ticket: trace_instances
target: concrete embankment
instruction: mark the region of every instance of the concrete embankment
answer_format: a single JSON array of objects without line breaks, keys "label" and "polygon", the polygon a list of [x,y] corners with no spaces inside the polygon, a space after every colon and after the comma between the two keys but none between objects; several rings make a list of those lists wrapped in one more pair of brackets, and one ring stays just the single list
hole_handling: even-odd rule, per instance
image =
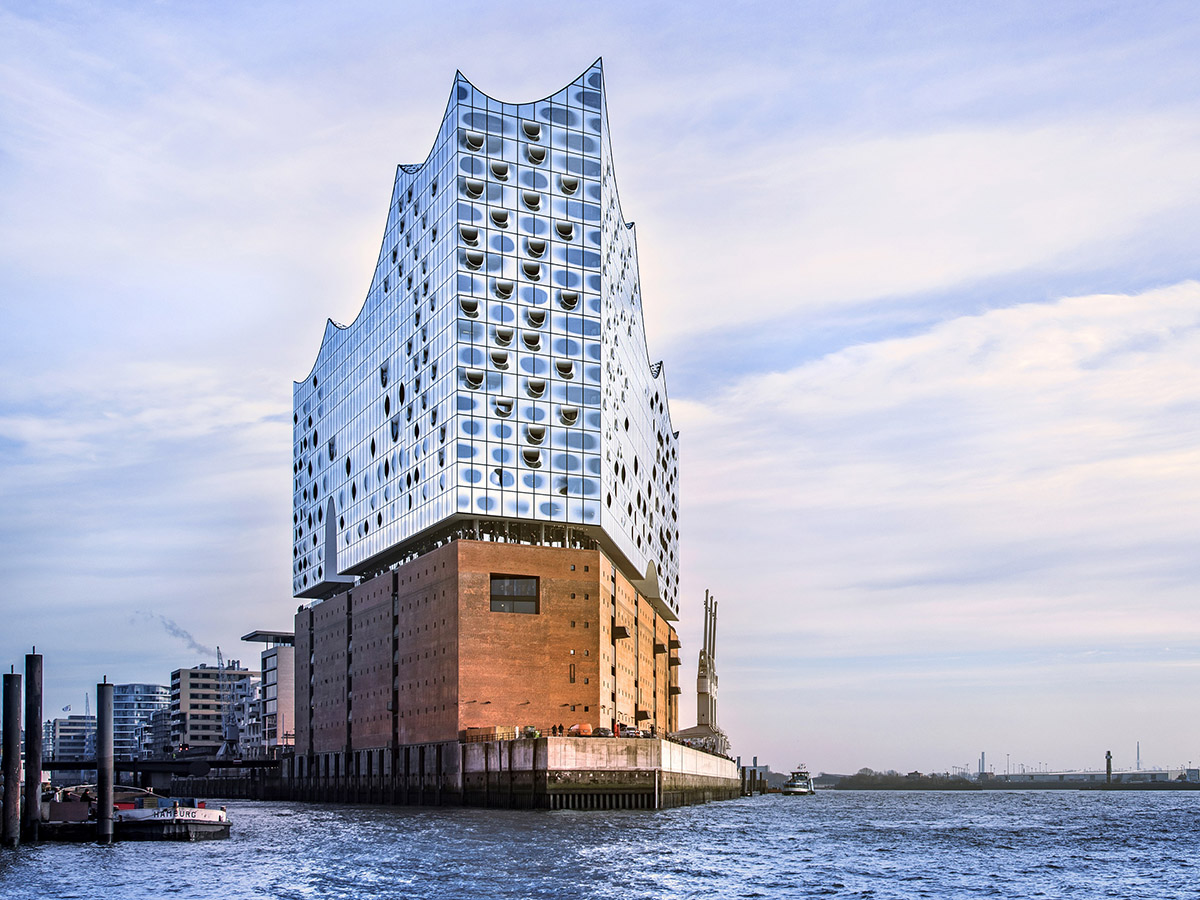
[{"label": "concrete embankment", "polygon": [[740,777],[734,761],[668,741],[652,739],[541,737],[528,739],[469,742],[458,741],[400,747],[397,751],[373,750],[283,759],[281,777],[250,782],[243,776],[175,779],[176,794],[353,803],[412,805],[460,805],[511,808],[571,809],[659,809],[739,797]]}]

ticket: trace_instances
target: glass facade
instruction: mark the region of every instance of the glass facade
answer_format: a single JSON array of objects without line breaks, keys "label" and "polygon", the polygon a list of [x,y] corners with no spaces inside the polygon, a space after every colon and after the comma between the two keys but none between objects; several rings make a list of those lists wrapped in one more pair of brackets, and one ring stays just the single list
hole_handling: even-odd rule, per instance
[{"label": "glass facade", "polygon": [[646,349],[633,229],[621,216],[613,170],[600,62],[562,90],[536,103],[508,104],[489,98],[459,75],[431,153],[424,164],[398,167],[379,259],[363,309],[348,327],[329,322],[312,372],[294,386],[294,594],[318,598],[403,555],[406,542],[456,519],[500,519],[581,527],[615,553],[664,616],[674,620],[678,611],[678,451],[661,363],[652,364]]},{"label": "glass facade", "polygon": [[170,689],[167,685],[147,684],[119,684],[114,686],[113,697],[113,732],[114,756],[118,759],[135,759],[140,757],[146,737],[143,733],[154,711],[168,709],[170,705]]}]

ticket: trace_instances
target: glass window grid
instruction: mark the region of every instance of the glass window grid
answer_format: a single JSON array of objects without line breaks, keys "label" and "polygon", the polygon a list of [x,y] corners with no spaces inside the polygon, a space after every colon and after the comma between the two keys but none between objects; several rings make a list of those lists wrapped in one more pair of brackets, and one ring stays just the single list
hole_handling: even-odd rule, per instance
[{"label": "glass window grid", "polygon": [[[578,199],[575,205],[567,205],[566,199],[553,195],[558,186],[553,177],[562,171],[577,174],[589,161],[576,152],[587,142],[582,139],[588,135],[600,137],[590,149],[598,154],[607,147],[607,129],[600,111],[586,108],[570,96],[572,92],[579,95],[583,79],[559,94],[567,99],[565,103],[542,103],[515,107],[486,99],[481,108],[508,117],[516,113],[517,121],[510,124],[506,118],[503,130],[511,133],[502,138],[498,145],[502,156],[510,162],[510,173],[508,186],[521,185],[520,177],[527,168],[545,173],[551,182],[544,188],[543,210],[552,221],[565,210],[569,219],[571,211],[578,213],[580,218],[586,215],[588,219],[585,227],[579,227],[579,221],[571,245],[581,246],[585,240],[592,246],[599,246],[602,227],[608,229],[612,237],[619,241],[627,236],[614,226],[619,211],[612,215],[602,215],[594,203],[595,193],[608,194],[610,203],[615,206],[615,194],[611,188],[611,168],[604,166],[604,178],[600,185],[589,184],[587,178],[581,178],[581,184],[575,195]],[[457,256],[430,267],[433,281],[432,270],[436,269],[438,288],[431,287],[431,291],[438,290],[441,309],[445,311],[440,319],[438,333],[444,343],[432,349],[431,354],[439,363],[439,374],[433,385],[422,387],[430,393],[430,407],[439,406],[439,421],[448,425],[460,414],[453,403],[458,392],[457,385],[449,383],[448,374],[451,370],[451,351],[460,322],[457,309],[450,310],[455,296],[457,284],[450,281],[458,275]],[[443,136],[449,140],[439,140],[439,148],[434,155],[441,164],[438,170],[439,192],[432,207],[437,211],[436,219],[440,235],[443,229],[454,227],[459,218],[457,204],[451,201],[445,187],[454,177],[454,163],[461,155],[460,150],[448,146],[457,136],[454,129],[443,129]],[[349,431],[348,439],[344,440],[339,436],[339,456],[347,449],[357,468],[365,463],[369,455],[369,442],[373,435],[377,441],[385,426],[374,425],[366,409],[355,418],[351,428],[338,428],[335,423],[342,416],[322,417],[322,431]],[[600,373],[602,360],[583,365],[586,342],[580,341],[579,353],[556,354],[560,358],[569,358],[576,362],[574,378],[562,384],[553,371],[546,379],[552,399],[567,400],[566,390],[573,387],[578,391],[579,385],[601,385]],[[522,163],[521,148],[524,143],[516,133],[521,117],[543,122],[541,144],[554,148],[542,166],[528,167]],[[571,260],[566,257],[567,242],[558,240],[552,232],[547,239],[550,248],[540,261],[543,266],[543,284],[553,293],[555,276],[561,271],[582,272],[597,266],[570,266]],[[641,459],[650,457],[648,443],[657,439],[648,435],[649,428],[638,429],[636,435],[623,436],[623,429],[616,428],[617,406],[613,405],[609,415],[602,416],[596,431],[629,445],[622,446],[620,455],[627,456],[636,452],[633,448],[633,437],[637,436]],[[377,370],[366,357],[364,344],[360,343],[354,351],[359,363],[357,382],[349,390],[350,399],[343,398],[342,403],[334,404],[336,410],[344,404],[353,409],[353,402],[362,402],[363,394],[369,392],[370,378],[378,375]],[[403,175],[397,182],[397,202],[390,212],[389,223],[397,226],[401,217],[406,219],[406,228],[411,228],[415,217],[414,204],[407,202],[407,183]],[[577,339],[578,335],[569,331],[570,320],[551,316],[544,330],[550,337],[550,359],[555,358],[553,340],[556,335],[569,335]],[[625,342],[615,341],[615,347],[623,349],[636,345],[635,332],[645,348],[640,325],[635,329],[628,323],[616,321],[615,328],[625,327]],[[502,196],[502,205],[510,210],[510,218],[516,218],[519,226],[522,209],[516,187]],[[502,253],[501,272],[510,273],[523,256],[521,243],[515,240],[511,253]],[[373,300],[381,294],[383,277],[390,280],[395,276],[390,267],[390,245],[385,245],[386,256],[377,273],[378,290],[373,288]],[[583,291],[579,311],[595,313],[602,309],[599,291]],[[577,113],[572,127],[545,124],[551,116],[550,111],[561,109]],[[618,285],[617,293],[624,295],[614,299],[624,301],[625,311],[637,307],[639,300],[635,291],[630,291],[628,282]],[[368,319],[374,326],[375,337],[395,327],[395,314]],[[516,371],[525,355],[521,350],[513,351],[512,347],[519,346],[520,323],[512,323],[517,339],[510,347],[511,372]],[[583,455],[575,454],[576,461],[589,471],[600,462],[600,454]],[[345,358],[345,332],[333,340],[328,342],[334,350],[333,357]],[[601,403],[600,391],[585,397],[573,397],[581,407],[597,406]],[[556,429],[551,428],[543,451],[550,457],[550,449],[557,449],[556,443],[562,440]],[[347,506],[356,512],[370,505],[368,495],[360,491],[357,499]],[[638,371],[626,351],[620,354],[619,371]],[[594,500],[578,503],[569,499],[564,505],[575,509],[581,514],[586,506],[596,507],[600,504]],[[655,414],[656,432],[666,431],[672,451],[674,440],[667,425],[657,420],[666,416]],[[407,456],[406,462],[412,461],[416,454],[416,442],[410,442],[409,447],[401,449],[401,458]],[[421,178],[409,178],[413,183],[415,196],[419,197],[421,190],[427,189],[428,184],[421,184]],[[394,356],[396,342],[392,335],[382,342],[391,351],[388,356]],[[297,457],[311,458],[314,453],[314,447],[302,452],[297,440]],[[539,473],[543,476],[557,471],[552,457],[548,466]],[[446,492],[456,490],[458,479],[451,478],[447,480]],[[373,544],[379,544],[378,531],[368,531],[368,540]],[[327,481],[322,487],[319,503],[323,504],[329,493]],[[488,417],[495,415],[485,406],[472,412]],[[461,507],[460,503],[443,503],[439,507],[444,511]],[[446,472],[446,466],[456,459],[456,453],[448,452],[446,463],[439,467]],[[636,264],[634,260],[631,272],[625,272],[628,280],[636,280]],[[303,488],[299,487],[296,492],[298,506],[302,506]],[[470,87],[469,95],[477,101],[484,97]],[[660,479],[665,477],[667,466],[656,466]],[[315,466],[314,475],[320,469],[329,469],[330,461]],[[590,417],[581,415],[579,425],[584,428]],[[627,387],[623,407],[631,402],[630,392]],[[303,474],[297,477],[297,485],[304,485],[306,480]],[[399,288],[389,283],[388,297]],[[515,441],[519,433],[515,428],[508,441]],[[583,205],[588,198],[594,202],[591,210]],[[605,342],[600,334],[592,334],[600,340],[601,353]],[[624,246],[622,255],[628,259],[632,253]],[[671,509],[675,509],[674,490],[669,494],[671,498]],[[675,482],[674,463],[672,459],[671,467],[672,471],[671,482]],[[473,295],[485,301],[489,298],[473,291]],[[308,429],[297,427],[296,434],[301,435]],[[422,449],[422,456],[435,452],[430,449]],[[422,324],[432,323],[426,313]],[[389,237],[398,237],[398,228],[394,235],[389,228]],[[300,405],[300,391],[297,391],[297,406]],[[520,275],[512,280],[521,285]],[[514,231],[511,223],[508,232],[511,237]],[[572,153],[559,153],[557,149],[568,150]],[[524,483],[519,477],[516,482],[519,487]],[[381,491],[381,486],[375,485],[374,492]],[[428,505],[430,501],[422,499],[422,505]],[[656,491],[661,491],[661,485],[655,485]],[[617,505],[617,509],[624,509],[625,505]],[[429,439],[422,437],[421,445]],[[634,519],[641,514],[635,510]],[[606,468],[600,463],[601,473]],[[340,445],[349,442],[349,448]],[[570,468],[565,464],[558,469]],[[543,352],[548,348],[543,342]],[[575,257],[582,264],[583,258]],[[488,347],[485,337],[483,346]],[[607,287],[596,285],[607,291]],[[485,496],[495,492],[484,492]],[[490,178],[492,173],[484,172]],[[411,313],[405,319],[412,319]],[[395,498],[389,498],[394,505]],[[546,305],[553,306],[552,300]],[[660,564],[660,569],[668,568]],[[336,477],[337,467],[333,469]],[[377,507],[380,500],[376,497]]]}]

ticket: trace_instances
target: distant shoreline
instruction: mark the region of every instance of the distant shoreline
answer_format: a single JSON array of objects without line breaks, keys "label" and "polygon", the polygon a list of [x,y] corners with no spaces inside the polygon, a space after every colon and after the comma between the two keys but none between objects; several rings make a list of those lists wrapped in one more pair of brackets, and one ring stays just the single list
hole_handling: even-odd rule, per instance
[{"label": "distant shoreline", "polygon": [[1041,790],[1130,791],[1200,791],[1200,783],[1175,781],[1137,782],[1115,782],[1111,783],[1075,781],[1051,782],[1005,782],[993,778],[978,782],[959,777],[912,775],[907,776],[874,774],[848,776],[827,789],[843,790],[924,791],[1018,791]]}]

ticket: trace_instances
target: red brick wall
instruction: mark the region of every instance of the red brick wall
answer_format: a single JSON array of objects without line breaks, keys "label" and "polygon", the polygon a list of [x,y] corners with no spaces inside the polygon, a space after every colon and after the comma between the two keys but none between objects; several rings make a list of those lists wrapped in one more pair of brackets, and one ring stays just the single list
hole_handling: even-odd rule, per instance
[{"label": "red brick wall", "polygon": [[655,642],[666,648],[666,653],[661,653],[655,656],[655,673],[658,677],[659,693],[658,708],[656,712],[659,722],[665,722],[667,732],[679,731],[679,698],[671,692],[671,687],[677,684],[678,668],[671,666],[671,642],[678,640],[676,632],[666,620],[660,618],[655,626]]},{"label": "red brick wall", "polygon": [[346,665],[347,633],[346,613],[349,594],[340,594],[312,607],[313,627],[312,750],[319,753],[346,749],[347,736],[347,669]]},{"label": "red brick wall", "polygon": [[398,593],[395,644],[397,674],[396,693],[398,742],[402,744],[452,740],[458,736],[458,662],[459,654],[458,637],[457,570],[458,560],[456,544],[452,543],[402,565],[396,571]]},{"label": "red brick wall", "polygon": [[352,678],[350,700],[352,745],[356,749],[387,747],[392,735],[391,696],[392,674],[392,601],[394,574],[388,572],[358,586],[352,592],[352,610],[353,638],[350,670]]},{"label": "red brick wall", "polygon": [[[459,540],[460,584],[460,722],[462,727],[532,725],[544,731],[555,725],[601,724],[600,590],[601,556],[598,551]],[[490,608],[490,576],[494,574],[539,576],[539,612],[535,614],[492,612]],[[570,682],[571,665],[575,665],[575,683]]]},{"label": "red brick wall", "polygon": [[[676,702],[668,690],[677,673],[667,666],[668,654],[654,654],[655,642],[669,643],[675,632],[600,551],[457,540],[296,615],[296,727],[298,752],[326,752],[345,750],[349,710],[352,748],[362,750],[455,739],[466,727],[533,726],[545,732],[553,726],[586,723],[610,728],[615,721],[664,733],[677,727]],[[540,608],[537,614],[491,612],[490,593],[492,574],[538,576]],[[308,730],[309,617],[312,623],[312,730]],[[613,641],[611,626],[614,618],[631,636]],[[636,719],[638,708],[651,712],[650,719]],[[354,617],[350,628],[346,620],[347,607]]]},{"label": "red brick wall", "polygon": [[615,640],[616,692],[616,713],[614,717],[622,726],[635,724],[636,697],[634,691],[634,684],[637,668],[635,612],[636,608],[636,593],[626,578],[618,570],[615,583],[615,604],[612,608],[615,615],[615,624],[625,628],[631,637]]},{"label": "red brick wall", "polygon": [[293,725],[295,750],[297,754],[304,754],[310,751],[309,707],[310,701],[309,685],[311,669],[309,663],[311,648],[309,633],[312,616],[311,609],[301,608],[297,613],[294,620],[295,643],[294,700],[293,709],[287,711],[288,718]]}]

